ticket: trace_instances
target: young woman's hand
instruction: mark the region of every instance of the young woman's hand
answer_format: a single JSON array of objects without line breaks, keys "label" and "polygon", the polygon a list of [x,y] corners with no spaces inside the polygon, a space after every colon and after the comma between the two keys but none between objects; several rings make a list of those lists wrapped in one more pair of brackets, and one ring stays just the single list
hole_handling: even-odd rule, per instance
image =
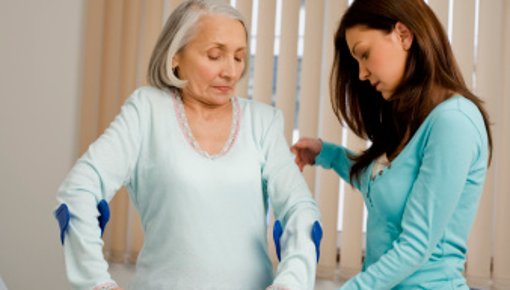
[{"label": "young woman's hand", "polygon": [[307,165],[314,165],[316,156],[319,154],[322,148],[322,143],[320,139],[314,138],[308,138],[304,137],[299,139],[291,148],[291,152],[295,154],[295,161],[301,171],[303,171],[303,168]]}]

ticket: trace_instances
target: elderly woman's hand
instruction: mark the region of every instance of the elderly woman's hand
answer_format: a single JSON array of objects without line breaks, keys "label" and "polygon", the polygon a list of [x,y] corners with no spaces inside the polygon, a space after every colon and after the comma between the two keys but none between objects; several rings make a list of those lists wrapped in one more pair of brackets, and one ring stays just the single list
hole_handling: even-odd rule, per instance
[{"label": "elderly woman's hand", "polygon": [[268,287],[267,286],[266,290],[291,290],[282,286],[276,285],[272,285]]},{"label": "elderly woman's hand", "polygon": [[315,165],[315,159],[320,152],[322,148],[322,143],[320,139],[314,138],[300,138],[297,143],[292,146],[291,150],[295,155],[295,161],[301,171],[303,171],[303,168],[307,165]]}]

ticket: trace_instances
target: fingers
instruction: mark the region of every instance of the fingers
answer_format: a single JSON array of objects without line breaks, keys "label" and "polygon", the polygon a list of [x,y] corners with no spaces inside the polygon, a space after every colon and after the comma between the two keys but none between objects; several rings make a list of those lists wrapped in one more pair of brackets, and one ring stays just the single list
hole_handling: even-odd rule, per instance
[{"label": "fingers", "polygon": [[315,158],[318,153],[316,148],[317,146],[318,139],[310,138],[303,137],[298,140],[290,149],[295,156],[295,162],[298,166],[301,172],[306,165],[314,165]]},{"label": "fingers", "polygon": [[296,166],[297,164],[301,172],[303,169],[304,165],[301,155],[299,151],[296,151],[295,156],[295,160]]},{"label": "fingers", "polygon": [[306,165],[315,165],[315,159],[320,153],[322,149],[322,142],[319,138],[314,138],[302,137],[290,148],[291,152],[295,155],[295,162],[298,166],[302,172]]},{"label": "fingers", "polygon": [[295,158],[295,162],[298,166],[301,172],[304,168],[307,165],[313,165],[314,158],[311,158],[310,154],[311,153],[306,150],[298,150]]}]

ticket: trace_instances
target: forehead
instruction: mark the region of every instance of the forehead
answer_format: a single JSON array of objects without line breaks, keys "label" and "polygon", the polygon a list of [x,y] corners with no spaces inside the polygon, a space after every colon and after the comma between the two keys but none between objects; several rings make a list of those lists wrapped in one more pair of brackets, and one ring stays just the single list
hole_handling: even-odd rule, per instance
[{"label": "forehead", "polygon": [[346,40],[349,47],[352,48],[352,46],[359,42],[368,41],[375,39],[384,35],[385,34],[383,31],[376,29],[370,28],[366,26],[357,25],[350,28],[346,30],[345,35]]},{"label": "forehead", "polygon": [[246,32],[243,25],[240,21],[227,16],[219,15],[205,15],[200,18],[195,28],[194,34],[190,42],[190,44],[200,45],[219,44],[237,49],[246,47],[247,43],[246,36]]}]

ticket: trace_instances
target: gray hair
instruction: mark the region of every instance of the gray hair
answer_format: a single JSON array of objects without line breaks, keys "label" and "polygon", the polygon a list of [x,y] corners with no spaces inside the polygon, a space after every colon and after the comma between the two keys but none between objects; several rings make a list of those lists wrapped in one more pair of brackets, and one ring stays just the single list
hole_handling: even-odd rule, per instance
[{"label": "gray hair", "polygon": [[[180,89],[184,87],[187,82],[178,78],[172,68],[172,61],[175,55],[183,49],[187,45],[194,35],[195,27],[203,15],[221,15],[230,17],[241,22],[245,30],[247,43],[248,41],[248,33],[244,18],[237,10],[223,1],[201,0],[188,0],[180,4],[171,14],[166,22],[153,51],[151,57],[149,64],[147,78],[149,84],[162,89],[173,88]],[[245,66],[242,76],[245,73],[248,65]],[[247,63],[247,56],[244,62]]]}]

